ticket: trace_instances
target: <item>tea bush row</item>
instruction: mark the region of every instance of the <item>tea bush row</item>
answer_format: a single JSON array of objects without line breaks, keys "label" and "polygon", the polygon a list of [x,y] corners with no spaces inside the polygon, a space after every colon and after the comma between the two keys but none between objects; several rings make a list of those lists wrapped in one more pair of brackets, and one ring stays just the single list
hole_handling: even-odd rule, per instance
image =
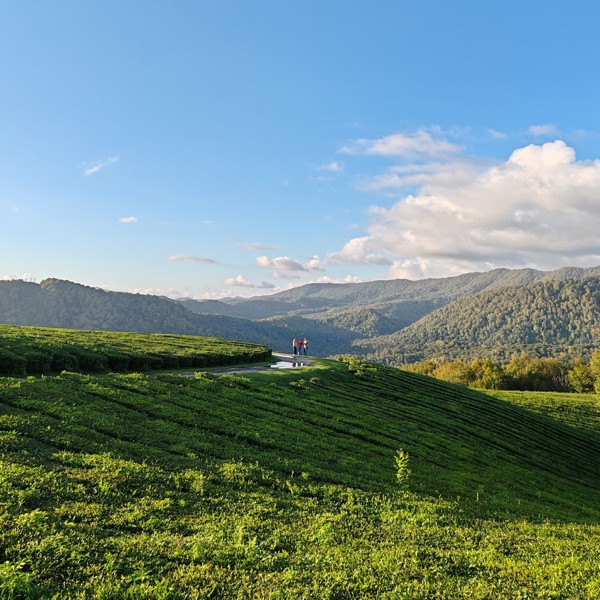
[{"label": "tea bush row", "polygon": [[107,372],[146,371],[160,369],[203,368],[261,361],[270,358],[271,350],[263,346],[195,336],[157,335],[49,329],[45,328],[17,327],[0,325],[0,373],[11,375],[48,374],[64,371],[95,372]]}]

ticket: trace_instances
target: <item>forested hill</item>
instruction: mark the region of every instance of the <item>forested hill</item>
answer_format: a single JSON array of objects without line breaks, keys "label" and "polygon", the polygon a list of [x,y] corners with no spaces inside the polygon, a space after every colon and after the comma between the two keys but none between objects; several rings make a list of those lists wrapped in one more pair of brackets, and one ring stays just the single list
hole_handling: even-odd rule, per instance
[{"label": "forested hill", "polygon": [[57,279],[46,279],[39,284],[17,280],[0,282],[0,323],[18,325],[113,331],[127,331],[143,333],[167,333],[212,336],[230,340],[263,344],[277,349],[289,346],[290,333],[287,329],[271,324],[258,323],[245,319],[217,315],[213,316],[194,314],[175,301],[163,297],[107,291]]},{"label": "forested hill", "polygon": [[503,287],[524,285],[539,281],[581,279],[592,276],[600,276],[600,267],[582,268],[566,267],[558,270],[548,272],[530,269],[497,269],[486,272],[468,273],[453,277],[416,280],[399,279],[343,284],[309,284],[270,295],[250,298],[239,298],[221,301],[208,300],[196,301],[187,299],[183,300],[187,308],[195,313],[228,315],[254,319],[262,319],[282,315],[294,315],[318,318],[327,310],[332,317],[338,310],[347,315],[348,310],[369,308],[377,311],[385,318],[399,319],[401,326],[420,318],[432,310],[455,300],[483,292]]},{"label": "forested hill", "polygon": [[600,329],[600,276],[581,280],[551,281],[500,289],[479,294],[453,302],[437,310],[395,334],[357,342],[355,346],[371,359],[396,364],[437,357],[451,358],[472,358],[476,356],[494,356],[502,359],[515,352],[522,350],[543,356],[562,352],[581,354],[598,344],[598,333]]}]

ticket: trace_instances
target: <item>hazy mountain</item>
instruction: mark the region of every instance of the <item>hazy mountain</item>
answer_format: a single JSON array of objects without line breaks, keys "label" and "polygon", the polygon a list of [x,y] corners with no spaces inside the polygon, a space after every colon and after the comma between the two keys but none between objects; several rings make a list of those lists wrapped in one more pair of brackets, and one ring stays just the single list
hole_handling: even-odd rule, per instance
[{"label": "hazy mountain", "polygon": [[345,312],[354,307],[373,309],[382,315],[406,323],[413,322],[429,312],[454,300],[496,288],[522,285],[539,281],[579,279],[600,274],[600,266],[586,269],[567,267],[554,271],[547,272],[530,269],[509,270],[499,269],[481,273],[469,273],[453,277],[420,280],[416,281],[401,279],[348,284],[309,284],[273,294],[258,297],[231,299],[224,301],[203,300],[199,301],[183,300],[187,308],[198,314],[221,314],[252,319],[261,319],[282,315],[317,316],[320,320],[325,312],[340,309]]}]

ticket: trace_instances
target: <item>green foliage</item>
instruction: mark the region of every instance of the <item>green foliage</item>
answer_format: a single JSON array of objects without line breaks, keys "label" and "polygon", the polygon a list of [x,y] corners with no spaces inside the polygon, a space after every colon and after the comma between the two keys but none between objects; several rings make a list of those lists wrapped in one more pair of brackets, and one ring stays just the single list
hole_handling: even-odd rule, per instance
[{"label": "green foliage", "polygon": [[594,395],[582,393],[557,393],[522,391],[494,391],[487,393],[504,401],[526,408],[531,411],[544,415],[568,425],[575,429],[588,431],[600,435],[600,406],[597,399]]},{"label": "green foliage", "polygon": [[15,600],[20,599],[27,600],[41,597],[41,591],[36,584],[34,575],[26,569],[28,566],[26,561],[20,561],[16,563],[7,561],[0,565],[0,598],[8,600]]},{"label": "green foliage", "polygon": [[582,359],[577,359],[573,364],[568,373],[568,381],[571,389],[576,392],[585,393],[594,391],[594,383],[595,379],[590,364]]},{"label": "green foliage", "polygon": [[396,472],[396,479],[398,484],[401,488],[405,488],[407,485],[408,479],[411,473],[409,466],[409,454],[402,449],[398,449],[395,456]]},{"label": "green foliage", "polygon": [[594,380],[594,389],[597,394],[600,394],[600,350],[596,350],[593,354],[590,361],[590,370]]},{"label": "green foliage", "polygon": [[[597,558],[600,547],[600,485],[596,474],[600,456],[600,420],[584,428],[577,425],[596,400],[590,395],[577,396],[581,410],[565,411],[565,401],[543,412],[543,395],[497,398],[409,372],[358,362],[316,361],[314,366],[296,370],[249,374],[244,377],[150,377],[137,373],[96,375],[67,372],[42,378],[0,378],[0,598],[254,598],[437,598],[596,597],[600,591]],[[303,394],[287,384],[301,379],[309,386]],[[359,376],[349,365],[367,369],[368,376]]]},{"label": "green foliage", "polygon": [[367,375],[373,371],[373,366],[369,363],[365,361],[360,360],[354,357],[341,357],[337,360],[347,364],[348,368],[348,371],[359,377],[363,377]]},{"label": "green foliage", "polygon": [[503,287],[459,299],[444,306],[397,332],[372,339],[365,339],[354,342],[356,352],[369,359],[397,366],[426,359],[440,359],[446,362],[457,359],[465,361],[488,357],[504,363],[513,355],[525,352],[529,355],[540,357],[578,356],[588,358],[597,344],[595,332],[600,325],[600,277],[595,276],[584,279],[539,282],[513,287]]},{"label": "green foliage", "polygon": [[90,372],[125,371],[146,371],[156,369],[203,368],[230,364],[263,361],[270,357],[271,351],[264,346],[239,342],[229,342],[221,339],[195,336],[121,333],[96,331],[84,331],[0,325],[0,373],[15,375],[56,373],[64,370]]},{"label": "green foliage", "polygon": [[578,357],[570,363],[549,358],[541,359],[521,353],[512,357],[508,363],[504,364],[494,362],[490,358],[475,359],[469,363],[459,360],[450,361],[436,360],[428,360],[403,366],[405,370],[430,376],[456,384],[481,389],[509,389],[539,391],[572,391],[585,393],[593,391],[595,381],[591,363]]}]

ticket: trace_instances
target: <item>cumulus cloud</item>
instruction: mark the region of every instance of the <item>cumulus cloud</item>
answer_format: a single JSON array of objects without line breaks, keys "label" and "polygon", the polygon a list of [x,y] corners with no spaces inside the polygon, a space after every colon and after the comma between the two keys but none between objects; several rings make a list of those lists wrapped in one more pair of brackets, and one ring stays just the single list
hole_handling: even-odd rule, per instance
[{"label": "cumulus cloud", "polygon": [[296,261],[288,257],[279,257],[271,259],[266,256],[261,256],[256,259],[258,265],[264,268],[269,268],[278,271],[306,271],[306,268]]},{"label": "cumulus cloud", "polygon": [[339,151],[345,154],[414,157],[437,157],[456,154],[462,150],[461,146],[448,141],[438,129],[431,131],[420,129],[414,132],[405,133],[401,132],[376,139],[359,139]]},{"label": "cumulus cloud", "polygon": [[93,163],[89,165],[84,165],[84,175],[89,176],[93,175],[118,162],[121,159],[117,156],[113,156]]},{"label": "cumulus cloud", "polygon": [[368,265],[391,265],[392,261],[388,257],[383,254],[382,250],[379,246],[378,241],[372,237],[365,236],[352,239],[346,243],[342,250],[328,255],[328,262],[332,264],[341,263],[346,263]]},{"label": "cumulus cloud", "polygon": [[138,222],[138,218],[134,216],[130,216],[128,217],[123,217],[118,219],[118,222],[121,223],[134,223]]},{"label": "cumulus cloud", "polygon": [[574,149],[559,140],[541,145],[531,145],[515,150],[507,161],[476,170],[461,180],[430,180],[415,193],[403,197],[390,207],[373,207],[367,236],[352,239],[338,252],[331,256],[329,260],[359,264],[384,264],[384,257],[394,258],[388,276],[399,277],[443,276],[474,270],[488,270],[495,267],[531,267],[550,269],[571,264],[587,266],[600,263],[600,161],[577,161]]},{"label": "cumulus cloud", "polygon": [[425,163],[412,163],[390,167],[381,174],[362,183],[359,187],[362,191],[373,192],[396,193],[398,189],[410,187],[423,187],[431,185],[457,186],[472,180],[483,167],[483,162],[454,156],[451,160]]},{"label": "cumulus cloud", "polygon": [[196,263],[211,264],[216,264],[215,260],[209,258],[196,256],[185,254],[174,254],[176,255],[169,256],[169,260],[174,261],[192,262]]},{"label": "cumulus cloud", "polygon": [[225,285],[231,287],[238,287],[258,289],[271,289],[275,288],[274,284],[264,281],[260,284],[253,284],[242,275],[238,275],[238,276],[231,278],[226,279],[224,282]]},{"label": "cumulus cloud", "polygon": [[307,263],[305,268],[309,271],[322,271],[324,270],[323,266],[324,262],[318,255],[314,255]]}]

